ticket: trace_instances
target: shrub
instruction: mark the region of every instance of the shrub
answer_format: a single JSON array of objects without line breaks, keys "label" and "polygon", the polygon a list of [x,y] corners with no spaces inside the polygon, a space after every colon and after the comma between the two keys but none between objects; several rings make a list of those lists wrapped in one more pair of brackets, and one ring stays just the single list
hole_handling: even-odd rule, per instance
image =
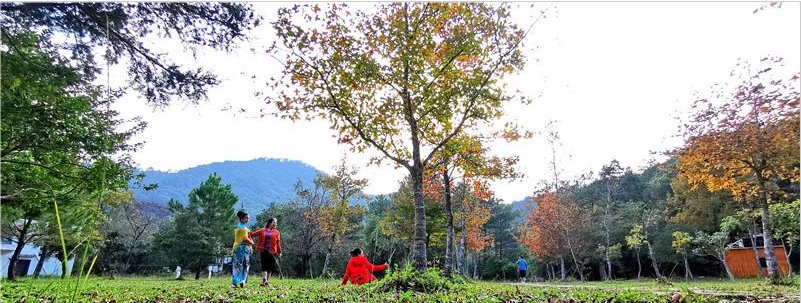
[{"label": "shrub", "polygon": [[407,264],[400,268],[396,268],[389,272],[383,279],[376,283],[376,289],[380,291],[386,291],[401,292],[410,290],[416,292],[428,293],[437,292],[447,292],[459,288],[467,282],[460,275],[453,278],[448,278],[442,275],[439,269],[431,268],[424,272],[420,273],[415,271],[411,265]]}]

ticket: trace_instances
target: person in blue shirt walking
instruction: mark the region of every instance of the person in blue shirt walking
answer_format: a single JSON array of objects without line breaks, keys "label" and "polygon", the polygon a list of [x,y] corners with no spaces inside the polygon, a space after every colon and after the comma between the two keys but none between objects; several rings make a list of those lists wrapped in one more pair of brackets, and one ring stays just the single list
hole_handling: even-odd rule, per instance
[{"label": "person in blue shirt walking", "polygon": [[522,257],[524,256],[520,256],[518,260],[516,262],[518,267],[518,271],[519,277],[521,283],[525,283],[526,278],[526,274],[528,265],[527,261]]}]

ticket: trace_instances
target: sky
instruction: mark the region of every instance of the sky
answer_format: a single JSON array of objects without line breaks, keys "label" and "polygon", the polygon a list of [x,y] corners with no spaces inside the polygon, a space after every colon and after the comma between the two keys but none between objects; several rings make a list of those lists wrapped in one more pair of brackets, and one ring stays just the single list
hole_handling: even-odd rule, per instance
[{"label": "sky", "polygon": [[[574,2],[537,5],[531,9],[528,3],[519,3],[512,16],[521,27],[529,27],[538,11],[548,7],[545,18],[537,23],[522,45],[528,62],[522,72],[503,79],[510,89],[518,89],[535,101],[530,105],[511,104],[506,108],[507,116],[535,133],[534,138],[520,142],[492,144],[491,151],[499,155],[519,155],[518,169],[525,176],[518,180],[492,182],[491,188],[499,198],[507,202],[518,201],[531,194],[542,180],[551,178],[550,147],[542,134],[548,121],[554,121],[562,139],[557,154],[561,178],[571,178],[590,171],[596,173],[614,158],[636,171],[652,160],[662,160],[660,153],[680,145],[678,118],[687,117],[690,104],[713,84],[727,81],[738,59],[754,61],[766,55],[784,56],[789,71],[801,71],[801,3],[785,3],[779,8],[769,8],[754,14],[754,10],[766,3],[672,3]],[[170,106],[160,109],[149,108],[137,93],[128,93],[113,106],[124,117],[141,116],[149,126],[133,140],[145,143],[132,157],[140,167],[166,171],[175,171],[215,162],[261,158],[280,158],[302,161],[330,174],[344,155],[349,164],[359,167],[359,176],[369,180],[368,195],[394,192],[407,173],[388,164],[378,167],[365,165],[374,152],[359,154],[350,152],[348,146],[337,145],[335,134],[324,120],[292,122],[271,116],[260,117],[258,110],[265,105],[252,92],[265,89],[264,83],[281,72],[275,60],[261,52],[274,38],[272,27],[263,25],[253,31],[251,40],[240,44],[233,53],[201,52],[194,59],[175,40],[153,39],[147,43],[179,63],[207,68],[220,76],[222,83],[209,91],[208,100],[195,105],[182,100],[174,100]],[[256,10],[264,16],[265,24],[273,20],[281,3],[254,3]],[[122,65],[110,69],[110,85],[124,85],[126,74]]]}]

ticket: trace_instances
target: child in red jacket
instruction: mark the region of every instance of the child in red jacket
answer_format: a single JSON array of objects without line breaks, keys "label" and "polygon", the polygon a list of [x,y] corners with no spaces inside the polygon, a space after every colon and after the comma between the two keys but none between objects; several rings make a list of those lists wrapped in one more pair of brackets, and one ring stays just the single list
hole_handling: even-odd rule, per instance
[{"label": "child in red jacket", "polygon": [[349,281],[353,284],[357,285],[361,285],[377,279],[371,272],[381,271],[387,268],[387,264],[375,265],[371,264],[368,259],[364,256],[359,248],[356,248],[350,252],[352,257],[348,263],[341,283],[344,285]]}]

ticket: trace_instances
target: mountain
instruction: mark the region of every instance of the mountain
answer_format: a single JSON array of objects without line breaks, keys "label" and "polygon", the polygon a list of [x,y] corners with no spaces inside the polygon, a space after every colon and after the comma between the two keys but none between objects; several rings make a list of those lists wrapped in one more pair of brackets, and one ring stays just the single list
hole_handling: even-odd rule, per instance
[{"label": "mountain", "polygon": [[227,161],[202,165],[174,172],[168,172],[153,170],[144,170],[145,177],[142,184],[158,184],[157,190],[147,191],[131,184],[135,199],[139,202],[166,205],[171,197],[186,204],[189,192],[214,173],[221,177],[223,184],[231,184],[233,192],[240,198],[235,208],[243,207],[254,216],[273,202],[280,203],[289,201],[295,197],[294,184],[299,180],[306,185],[311,185],[315,177],[320,171],[313,167],[300,161],[261,158],[248,161]]},{"label": "mountain", "polygon": [[528,214],[529,210],[529,204],[531,204],[532,209],[537,207],[536,206],[536,202],[533,201],[531,197],[525,197],[523,200],[519,201],[512,202],[512,209],[516,211],[518,211],[519,215],[516,220],[523,221]]}]

